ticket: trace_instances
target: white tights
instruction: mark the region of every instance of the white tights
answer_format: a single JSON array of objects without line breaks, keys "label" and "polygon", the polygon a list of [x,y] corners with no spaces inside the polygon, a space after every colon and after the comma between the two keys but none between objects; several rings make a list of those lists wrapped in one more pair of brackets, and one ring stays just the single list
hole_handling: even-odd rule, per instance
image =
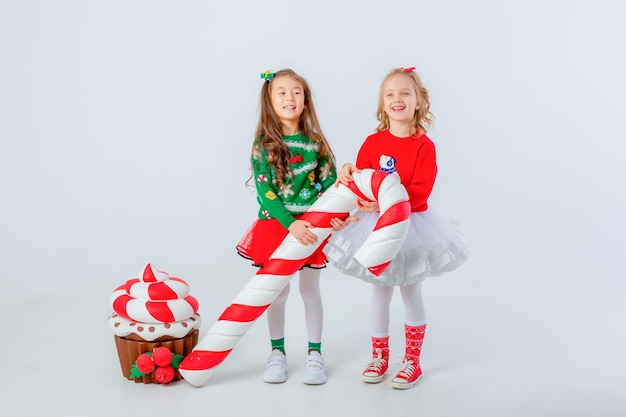
[{"label": "white tights", "polygon": [[[389,335],[390,305],[395,286],[386,286],[373,284],[372,299],[370,313],[372,336],[377,337],[385,337]],[[421,281],[416,283],[401,287],[400,290],[403,301],[405,312],[405,323],[412,326],[418,326],[426,323],[425,310],[422,296]]]},{"label": "white tights", "polygon": [[[317,343],[321,342],[323,319],[323,309],[319,283],[321,273],[321,269],[315,269],[304,267],[299,273],[299,288],[300,294],[304,303],[306,324],[307,328],[309,342]],[[283,338],[285,334],[285,309],[288,296],[290,289],[290,284],[287,285],[267,310],[267,315],[270,338],[273,340]]]}]

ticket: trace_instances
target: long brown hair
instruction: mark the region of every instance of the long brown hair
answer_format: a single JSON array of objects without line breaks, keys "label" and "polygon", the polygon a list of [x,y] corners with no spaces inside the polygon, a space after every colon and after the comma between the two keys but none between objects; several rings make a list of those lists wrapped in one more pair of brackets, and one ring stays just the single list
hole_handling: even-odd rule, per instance
[{"label": "long brown hair", "polygon": [[271,101],[271,91],[272,81],[281,77],[291,77],[302,85],[304,92],[304,108],[299,120],[299,130],[303,135],[319,144],[319,154],[329,162],[334,165],[334,155],[327,140],[322,131],[314,107],[311,90],[306,80],[290,69],[283,69],[275,73],[273,78],[265,80],[261,89],[259,119],[255,134],[255,142],[253,146],[262,146],[269,154],[269,163],[274,166],[276,180],[279,187],[283,187],[290,172],[288,160],[291,156],[289,149],[282,136],[282,128],[280,120],[274,110]]},{"label": "long brown hair", "polygon": [[377,120],[380,122],[376,129],[378,131],[389,129],[390,125],[388,116],[384,110],[383,87],[386,81],[390,78],[396,75],[402,75],[407,77],[411,80],[419,101],[419,107],[416,111],[413,118],[413,127],[418,131],[425,134],[434,124],[433,116],[430,110],[430,105],[429,92],[424,86],[421,78],[417,75],[413,69],[408,70],[403,68],[398,68],[393,70],[385,77],[380,86],[378,107],[377,108]]}]

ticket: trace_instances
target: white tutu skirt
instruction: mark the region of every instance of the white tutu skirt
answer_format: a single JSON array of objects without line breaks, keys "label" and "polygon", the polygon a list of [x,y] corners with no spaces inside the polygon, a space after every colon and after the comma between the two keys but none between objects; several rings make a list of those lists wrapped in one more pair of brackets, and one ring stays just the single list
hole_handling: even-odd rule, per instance
[{"label": "white tutu skirt", "polygon": [[333,234],[324,249],[329,262],[345,274],[359,278],[367,282],[390,286],[405,286],[429,277],[434,277],[455,270],[469,258],[470,254],[456,221],[443,217],[430,209],[423,212],[415,212],[410,214],[410,227],[402,247],[385,271],[378,277],[374,275],[354,259],[354,254],[360,247],[371,233],[379,217],[379,212],[359,212],[360,221],[351,223],[344,229]]}]

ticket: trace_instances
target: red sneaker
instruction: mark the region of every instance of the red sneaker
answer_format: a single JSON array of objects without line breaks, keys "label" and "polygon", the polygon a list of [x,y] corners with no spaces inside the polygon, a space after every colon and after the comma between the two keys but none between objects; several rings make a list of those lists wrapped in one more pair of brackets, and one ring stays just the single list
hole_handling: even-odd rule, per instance
[{"label": "red sneaker", "polygon": [[379,348],[375,350],[377,355],[377,356],[370,361],[365,369],[362,374],[362,381],[368,383],[378,383],[382,381],[386,372],[388,368],[388,357],[383,357],[382,351],[383,350]]},{"label": "red sneaker", "polygon": [[416,363],[411,360],[406,360],[402,363],[403,367],[396,375],[392,380],[391,385],[393,388],[400,389],[407,389],[411,388],[418,382],[422,375],[421,369],[418,363]]}]

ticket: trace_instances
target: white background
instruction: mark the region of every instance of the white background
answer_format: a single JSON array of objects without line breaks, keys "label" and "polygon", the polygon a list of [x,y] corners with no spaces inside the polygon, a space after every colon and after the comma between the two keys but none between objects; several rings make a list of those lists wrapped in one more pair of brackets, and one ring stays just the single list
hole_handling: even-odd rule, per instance
[{"label": "white background", "polygon": [[[0,0],[0,308],[2,373],[0,411],[4,415],[244,415],[287,415],[554,416],[622,415],[626,411],[624,274],[621,269],[625,231],[623,111],[626,107],[625,9],[619,1],[330,1],[18,1]],[[163,386],[135,384],[122,378],[107,321],[109,293],[148,263],[188,281],[200,304],[204,332],[255,272],[233,249],[257,212],[253,189],[246,187],[250,146],[257,119],[260,72],[290,67],[309,80],[322,126],[340,164],[353,160],[362,140],[374,130],[378,85],[390,68],[416,66],[430,92],[437,126],[429,133],[437,145],[440,174],[430,204],[460,221],[474,257],[458,271],[425,284],[429,329],[423,353],[424,381],[407,392],[361,383],[358,376],[369,355],[368,285],[326,269],[322,276],[326,318],[323,346],[330,382],[318,388],[300,383],[306,340],[301,302],[294,285],[288,308],[287,346],[291,371],[289,382],[275,387],[259,380],[270,345],[263,316],[204,387],[197,389],[184,382]],[[392,353],[396,368],[402,356],[402,305],[398,295],[393,302]]]}]

